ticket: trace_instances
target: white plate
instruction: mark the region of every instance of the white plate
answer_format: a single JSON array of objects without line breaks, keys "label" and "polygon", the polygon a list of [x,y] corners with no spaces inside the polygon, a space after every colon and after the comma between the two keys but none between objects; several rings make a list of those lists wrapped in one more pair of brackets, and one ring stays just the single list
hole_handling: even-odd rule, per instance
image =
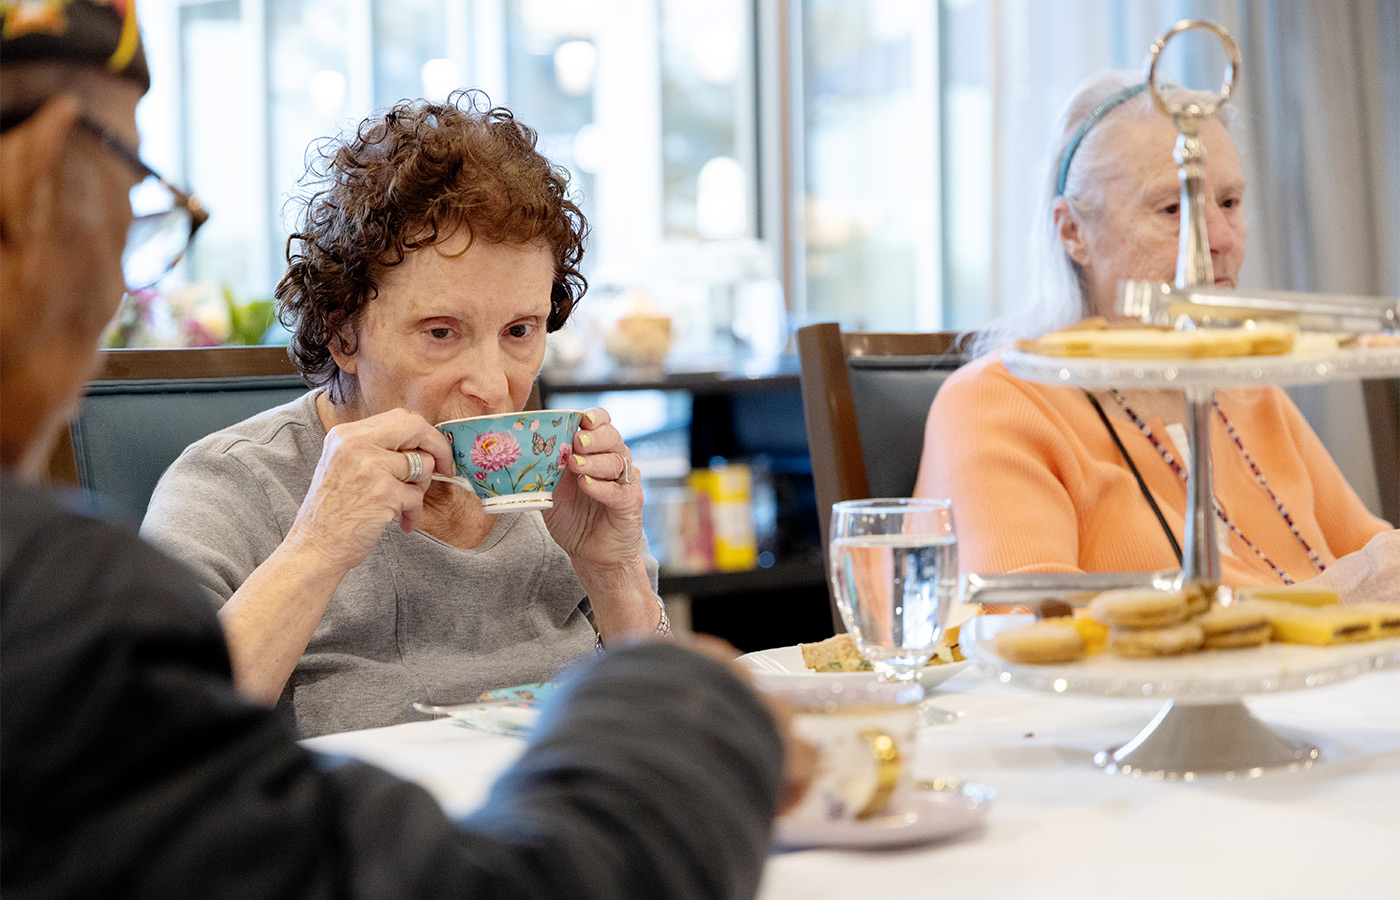
[{"label": "white plate", "polygon": [[1176,698],[1204,703],[1234,700],[1253,694],[1318,687],[1346,680],[1368,671],[1400,665],[1400,637],[1324,648],[1275,642],[1248,649],[1202,651],[1177,657],[1149,659],[1126,659],[1102,652],[1073,663],[1053,665],[1018,664],[1003,659],[994,651],[994,633],[1034,621],[1032,616],[982,616],[962,628],[959,642],[965,654],[1003,682],[1049,692],[1137,698]]},{"label": "white plate", "polygon": [[[832,684],[841,683],[857,686],[869,683],[876,678],[875,672],[818,672],[807,668],[803,662],[800,646],[794,645],[749,653],[739,657],[738,661],[749,669],[759,687],[779,687],[810,683],[812,679],[823,679]],[[921,669],[920,682],[926,689],[935,686],[967,668],[968,662],[964,661],[926,666]]]},{"label": "white plate", "polygon": [[791,850],[816,847],[849,848],[882,848],[932,842],[969,832],[981,826],[996,792],[984,785],[964,784],[950,790],[912,790],[891,801],[892,814],[859,821],[805,822],[776,819],[773,845],[778,848]]}]

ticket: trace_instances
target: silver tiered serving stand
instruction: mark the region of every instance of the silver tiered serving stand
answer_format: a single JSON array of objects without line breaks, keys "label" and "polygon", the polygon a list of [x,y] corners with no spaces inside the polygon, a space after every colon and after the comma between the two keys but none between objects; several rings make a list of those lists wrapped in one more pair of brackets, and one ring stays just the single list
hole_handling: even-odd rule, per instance
[{"label": "silver tiered serving stand", "polygon": [[[1160,778],[1193,778],[1200,774],[1255,775],[1268,768],[1308,766],[1321,756],[1314,744],[1283,737],[1256,718],[1242,703],[1246,695],[1327,685],[1375,669],[1400,665],[1400,639],[1330,648],[1283,645],[1162,660],[1123,660],[1101,655],[1070,666],[1030,666],[1007,663],[995,654],[991,640],[996,630],[1022,624],[1013,617],[989,617],[964,628],[964,647],[1004,682],[1059,693],[1166,699],[1156,717],[1130,742],[1099,752],[1095,761],[1108,770]],[[1271,292],[1241,293],[1215,290],[1204,214],[1202,125],[1231,95],[1241,64],[1231,36],[1214,23],[1191,20],[1178,23],[1152,46],[1147,69],[1148,89],[1158,109],[1173,119],[1180,134],[1174,153],[1181,184],[1181,228],[1175,285],[1129,281],[1120,289],[1119,312],[1150,323],[1192,327],[1245,320],[1284,320],[1304,330],[1379,331],[1400,328],[1400,300]],[[1213,395],[1217,388],[1318,383],[1333,380],[1400,377],[1400,350],[1335,350],[1324,354],[1199,360],[1121,360],[1047,357],[1011,350],[1002,356],[1007,369],[1019,377],[1039,383],[1097,389],[1127,387],[1183,390],[1187,404],[1188,496],[1181,572],[1072,576],[967,576],[966,599],[987,602],[1039,601],[1056,592],[1079,599],[1089,590],[1136,585],[1166,589],[1196,583],[1228,605],[1231,592],[1221,587],[1220,555],[1214,528],[1213,477],[1208,437]],[[1155,85],[1157,61],[1172,36],[1199,27],[1219,36],[1231,61],[1216,102],[1170,107]]]}]

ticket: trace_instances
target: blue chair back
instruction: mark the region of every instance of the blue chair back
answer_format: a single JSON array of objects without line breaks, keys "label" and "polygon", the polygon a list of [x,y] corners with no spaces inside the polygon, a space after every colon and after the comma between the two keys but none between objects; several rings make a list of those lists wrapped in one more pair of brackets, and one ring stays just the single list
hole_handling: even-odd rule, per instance
[{"label": "blue chair back", "polygon": [[[214,348],[195,350],[106,351],[103,376],[90,383],[70,430],[73,472],[83,489],[99,496],[112,511],[140,518],[162,473],[187,446],[202,437],[302,395],[308,389],[287,359],[285,348]],[[145,358],[112,356],[119,353],[146,354]]]}]

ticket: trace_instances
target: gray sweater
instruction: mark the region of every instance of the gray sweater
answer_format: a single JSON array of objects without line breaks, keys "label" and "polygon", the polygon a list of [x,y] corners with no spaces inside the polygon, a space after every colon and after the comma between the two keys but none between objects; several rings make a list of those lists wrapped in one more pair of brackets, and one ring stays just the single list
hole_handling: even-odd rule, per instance
[{"label": "gray sweater", "polygon": [[[409,706],[415,700],[449,703],[470,700],[485,690],[547,680],[594,645],[588,602],[566,554],[549,536],[539,512],[500,514],[485,542],[469,551],[453,547],[423,532],[404,533],[393,523],[365,561],[344,577],[279,701],[307,736],[421,719]],[[285,538],[308,491],[326,436],[312,393],[193,443],[168,469],[155,490],[142,527],[142,535],[189,566],[217,609]]]}]

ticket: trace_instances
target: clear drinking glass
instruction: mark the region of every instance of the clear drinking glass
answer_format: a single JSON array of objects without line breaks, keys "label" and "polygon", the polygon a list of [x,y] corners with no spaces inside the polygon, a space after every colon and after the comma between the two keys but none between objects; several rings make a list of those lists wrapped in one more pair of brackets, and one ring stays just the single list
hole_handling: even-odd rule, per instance
[{"label": "clear drinking glass", "polygon": [[[831,582],[843,621],[862,653],[869,659],[880,681],[916,684],[920,673],[935,651],[957,596],[958,570],[956,537],[950,501],[938,499],[890,498],[838,502],[833,505],[830,535]],[[948,717],[927,709],[925,720]]]}]

